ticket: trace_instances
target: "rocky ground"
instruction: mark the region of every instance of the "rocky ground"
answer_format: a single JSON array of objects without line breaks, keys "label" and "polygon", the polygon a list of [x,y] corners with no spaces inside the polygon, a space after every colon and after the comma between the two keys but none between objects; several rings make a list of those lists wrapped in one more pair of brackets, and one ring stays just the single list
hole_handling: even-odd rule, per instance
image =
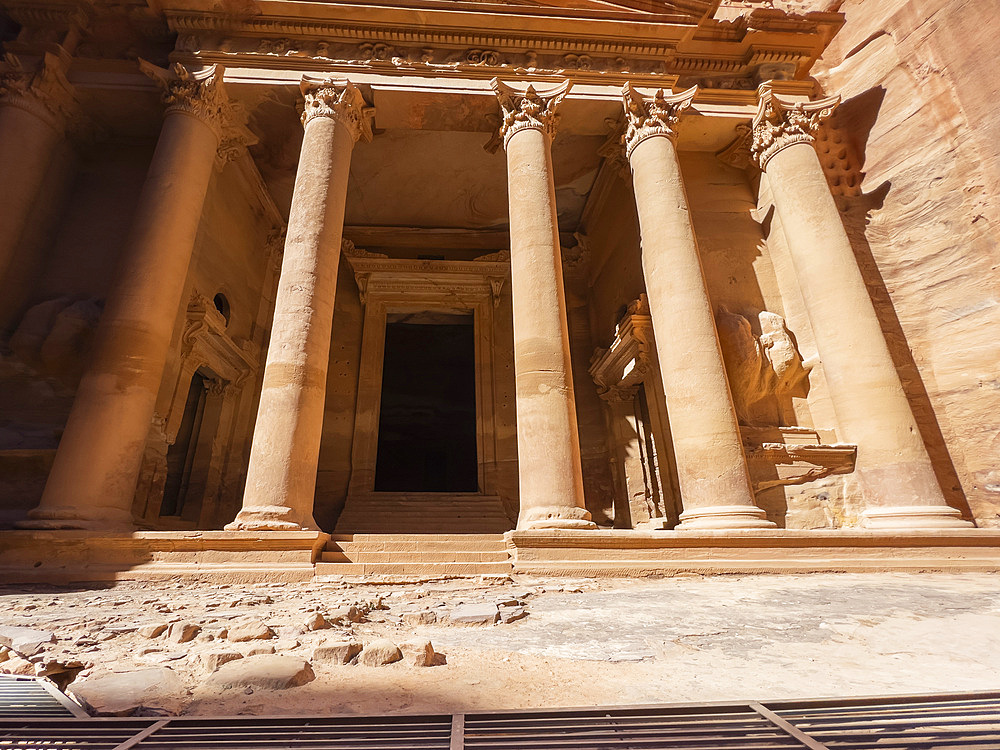
[{"label": "rocky ground", "polygon": [[97,714],[301,714],[475,711],[500,708],[596,705],[997,689],[1000,685],[1000,576],[987,574],[945,575],[845,575],[678,577],[658,580],[474,579],[395,583],[316,582],[305,584],[216,585],[184,583],[128,583],[105,588],[4,587],[0,594],[0,673],[46,675]]}]

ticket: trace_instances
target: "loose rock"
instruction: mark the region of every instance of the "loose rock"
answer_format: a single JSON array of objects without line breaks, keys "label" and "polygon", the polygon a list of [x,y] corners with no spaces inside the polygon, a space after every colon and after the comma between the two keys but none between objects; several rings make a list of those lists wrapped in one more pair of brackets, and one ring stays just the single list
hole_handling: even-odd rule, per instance
[{"label": "loose rock", "polygon": [[197,636],[201,629],[198,625],[187,622],[175,622],[170,625],[167,632],[167,639],[176,643],[185,643],[191,641]]},{"label": "loose rock", "polygon": [[411,666],[422,667],[433,666],[435,654],[431,641],[421,640],[419,641],[411,641],[399,644],[399,649],[406,663]]},{"label": "loose rock", "polygon": [[232,642],[245,642],[255,640],[260,640],[269,639],[274,637],[274,633],[268,625],[261,620],[255,619],[246,619],[233,624],[228,628],[227,639]]},{"label": "loose rock", "polygon": [[87,679],[71,684],[69,691],[91,714],[101,716],[155,715],[175,715],[183,708],[183,697],[186,693],[182,680],[173,670],[163,667],[155,667],[125,673]]},{"label": "loose rock", "polygon": [[207,684],[224,688],[249,687],[279,690],[303,685],[316,678],[309,662],[296,657],[279,655],[258,655],[248,657],[227,663],[207,679]]},{"label": "loose rock", "polygon": [[142,626],[137,629],[138,634],[148,639],[156,638],[163,634],[167,629],[167,624],[163,623],[156,623]]},{"label": "loose rock", "polygon": [[330,627],[330,625],[320,612],[313,612],[306,620],[304,625],[307,631],[314,631],[322,629],[326,629]]},{"label": "loose rock", "polygon": [[400,661],[403,657],[399,648],[392,642],[387,639],[378,639],[365,645],[359,656],[359,663],[369,666],[381,666]]},{"label": "loose rock", "polygon": [[55,643],[56,639],[54,634],[48,631],[38,630],[30,628],[11,626],[0,626],[0,645],[5,646],[23,656],[31,656],[41,650],[45,644]]},{"label": "loose rock", "polygon": [[437,613],[429,610],[423,610],[425,611],[404,613],[402,616],[403,623],[409,626],[416,626],[433,624],[437,622],[438,618]]},{"label": "loose rock", "polygon": [[204,668],[211,672],[217,671],[221,666],[235,660],[244,658],[244,654],[234,651],[211,651],[200,654],[199,661]]},{"label": "loose rock", "polygon": [[339,642],[325,642],[319,645],[313,650],[312,657],[312,662],[326,662],[338,664],[347,664],[356,656],[361,652],[362,648],[360,644],[352,641],[343,641]]}]

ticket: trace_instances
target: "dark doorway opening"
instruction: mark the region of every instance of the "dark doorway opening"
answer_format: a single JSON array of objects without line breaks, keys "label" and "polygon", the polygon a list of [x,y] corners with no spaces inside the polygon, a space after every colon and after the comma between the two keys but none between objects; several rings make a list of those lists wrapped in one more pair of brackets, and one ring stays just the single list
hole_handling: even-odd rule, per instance
[{"label": "dark doorway opening", "polygon": [[475,340],[472,314],[430,313],[392,314],[387,319],[375,482],[375,492],[478,492],[475,390]]},{"label": "dark doorway opening", "polygon": [[191,381],[180,425],[175,442],[169,446],[166,457],[167,467],[163,498],[160,508],[160,516],[180,516],[184,509],[184,502],[191,476],[206,400],[206,378],[199,373],[195,373]]}]

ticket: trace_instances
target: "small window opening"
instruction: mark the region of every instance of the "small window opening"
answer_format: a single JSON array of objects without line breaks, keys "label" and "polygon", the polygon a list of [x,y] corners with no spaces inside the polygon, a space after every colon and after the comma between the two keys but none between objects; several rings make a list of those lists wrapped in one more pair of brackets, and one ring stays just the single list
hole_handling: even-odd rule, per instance
[{"label": "small window opening", "polygon": [[221,292],[215,295],[213,300],[214,306],[223,317],[227,326],[230,321],[231,308],[227,298]]}]

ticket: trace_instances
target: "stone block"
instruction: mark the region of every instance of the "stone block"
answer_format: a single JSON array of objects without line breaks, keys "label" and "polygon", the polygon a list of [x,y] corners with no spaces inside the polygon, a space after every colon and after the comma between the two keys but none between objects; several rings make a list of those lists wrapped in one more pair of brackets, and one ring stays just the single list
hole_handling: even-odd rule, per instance
[{"label": "stone block", "polygon": [[400,650],[393,642],[386,639],[378,639],[365,645],[359,656],[359,663],[368,666],[381,666],[393,663],[401,660],[403,656]]},{"label": "stone block", "polygon": [[176,643],[185,643],[193,640],[201,630],[200,626],[194,623],[182,622],[175,622],[170,625],[167,631],[167,639]]},{"label": "stone block", "polygon": [[72,684],[69,691],[92,715],[104,716],[155,715],[174,715],[183,708],[183,697],[186,693],[182,680],[173,670],[165,667],[154,667],[145,669],[83,680]]},{"label": "stone block", "polygon": [[0,644],[7,647],[23,656],[31,656],[41,650],[45,644],[55,643],[56,639],[54,634],[48,631],[38,630],[24,627],[8,626],[0,626]]},{"label": "stone block", "polygon": [[274,637],[274,633],[269,626],[261,620],[257,619],[247,619],[236,622],[229,626],[226,638],[232,642],[244,642],[256,640],[266,640]]},{"label": "stone block", "polygon": [[362,651],[362,646],[356,642],[348,641],[343,641],[335,642],[331,641],[322,643],[313,650],[312,657],[313,662],[326,662],[338,664],[347,664]]},{"label": "stone block", "polygon": [[399,649],[403,656],[403,660],[410,666],[423,667],[428,667],[434,664],[435,653],[431,642],[427,640],[416,640],[399,644]]},{"label": "stone block", "polygon": [[499,614],[498,607],[494,604],[465,604],[459,606],[452,610],[449,616],[450,621],[458,624],[481,625],[492,624],[496,622]]},{"label": "stone block", "polygon": [[316,678],[309,662],[298,657],[279,655],[257,655],[226,663],[207,679],[206,684],[224,689],[240,687],[246,687],[279,690],[304,685]]}]

